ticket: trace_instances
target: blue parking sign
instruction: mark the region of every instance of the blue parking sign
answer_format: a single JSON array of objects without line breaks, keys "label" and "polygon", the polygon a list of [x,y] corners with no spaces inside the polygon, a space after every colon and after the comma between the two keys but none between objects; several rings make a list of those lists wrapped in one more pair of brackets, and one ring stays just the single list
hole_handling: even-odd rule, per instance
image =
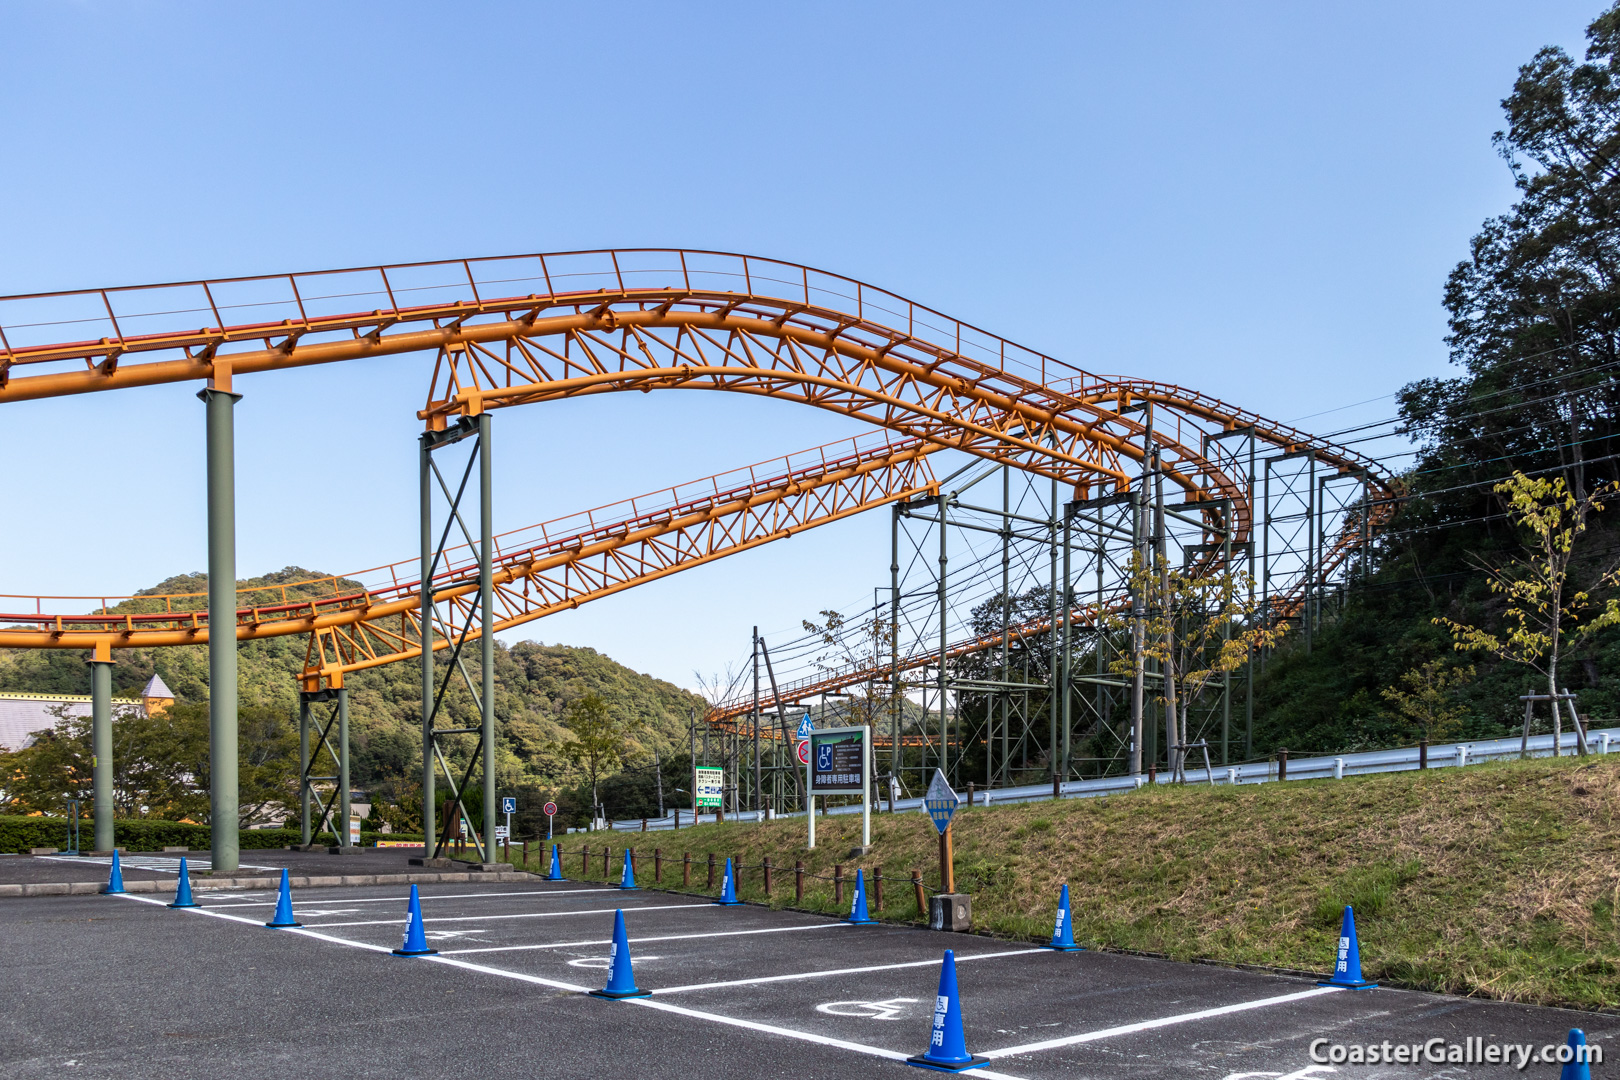
[{"label": "blue parking sign", "polygon": [[503,797],[502,802],[502,812],[508,814],[517,812],[517,799],[514,797]]}]

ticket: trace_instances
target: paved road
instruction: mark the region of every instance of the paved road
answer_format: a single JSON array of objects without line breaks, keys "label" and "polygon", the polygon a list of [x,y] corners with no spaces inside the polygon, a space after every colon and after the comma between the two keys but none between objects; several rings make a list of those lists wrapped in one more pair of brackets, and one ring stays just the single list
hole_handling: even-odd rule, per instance
[{"label": "paved road", "polygon": [[[173,911],[151,897],[59,897],[7,901],[0,911],[7,993],[0,1019],[0,1077],[428,1077],[753,1078],[923,1077],[899,1059],[926,1049],[942,951],[956,950],[969,1049],[993,1059],[978,1075],[1028,1078],[1255,1077],[1557,1077],[1556,1065],[1313,1065],[1307,1048],[1317,1037],[1353,1044],[1410,1044],[1432,1039],[1558,1044],[1572,1025],[1620,1051],[1620,1019],[1395,991],[1320,990],[1311,981],[1099,953],[1058,954],[984,938],[889,926],[850,927],[828,919],[749,906],[722,908],[689,896],[571,883],[424,886],[425,926],[437,958],[404,959],[387,952],[400,942],[405,903],[400,889],[322,888],[294,898],[303,931],[264,930],[274,896],[267,893],[209,895],[204,911]],[[607,1002],[580,993],[604,984],[614,908],[625,909],[637,981],[655,994],[635,1001]],[[1610,1063],[1593,1075],[1620,1076]]]},{"label": "paved road", "polygon": [[[409,872],[408,859],[421,856],[421,849],[355,848],[349,854],[331,855],[324,849],[306,852],[276,848],[241,851],[239,876],[245,876],[288,868],[294,874],[361,874]],[[46,882],[106,882],[112,857],[63,855],[39,856],[0,854],[0,884],[26,884]],[[128,852],[121,857],[121,868],[127,880],[164,879],[172,882],[178,869],[180,854]],[[210,852],[203,850],[186,854],[189,868],[201,879],[210,868]]]}]

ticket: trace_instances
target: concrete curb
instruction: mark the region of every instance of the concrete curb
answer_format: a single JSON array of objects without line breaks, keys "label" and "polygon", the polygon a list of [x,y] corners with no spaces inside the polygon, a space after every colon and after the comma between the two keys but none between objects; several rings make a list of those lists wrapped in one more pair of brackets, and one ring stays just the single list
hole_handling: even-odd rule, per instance
[{"label": "concrete curb", "polygon": [[[544,880],[541,876],[520,872],[459,872],[443,873],[420,872],[415,873],[290,876],[289,883],[292,888],[300,888],[482,882],[531,882]],[[99,882],[64,882],[58,883],[0,884],[0,898],[99,894],[104,886]],[[278,877],[193,878],[193,889],[198,892],[237,889],[277,889],[281,881]],[[130,893],[172,892],[177,884],[173,880],[126,880],[126,891]]]}]

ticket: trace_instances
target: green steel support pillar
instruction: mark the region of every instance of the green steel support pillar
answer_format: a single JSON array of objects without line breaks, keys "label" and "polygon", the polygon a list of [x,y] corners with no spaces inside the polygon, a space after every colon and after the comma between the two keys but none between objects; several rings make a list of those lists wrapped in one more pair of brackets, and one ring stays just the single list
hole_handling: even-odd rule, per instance
[{"label": "green steel support pillar", "polygon": [[350,812],[351,800],[350,789],[349,714],[347,688],[340,687],[337,691],[338,698],[339,754],[339,821],[335,824],[339,835],[338,844],[345,847],[350,845]]},{"label": "green steel support pillar", "polygon": [[98,852],[111,850],[115,847],[113,814],[113,760],[111,694],[112,660],[98,658],[102,651],[99,647],[89,662],[91,679],[94,836],[93,850]]},{"label": "green steel support pillar", "polygon": [[493,545],[491,416],[481,412],[477,419],[480,480],[480,607],[482,619],[481,646],[481,736],[483,748],[483,827],[481,831],[485,862],[496,861],[495,830],[497,821],[496,760],[494,710],[495,696],[495,623],[492,564]]},{"label": "green steel support pillar", "polygon": [[434,545],[432,529],[431,451],[432,433],[424,433],[420,439],[419,461],[420,535],[420,656],[422,741],[422,824],[424,835],[424,855],[434,855],[436,826],[434,741],[432,715],[435,684],[433,650],[433,593],[432,582]]},{"label": "green steel support pillar", "polygon": [[238,729],[238,675],[235,625],[236,577],[234,501],[234,406],[240,395],[212,386],[198,393],[206,407],[206,430],[209,626],[210,784],[211,868],[217,872],[235,872],[239,862]]}]

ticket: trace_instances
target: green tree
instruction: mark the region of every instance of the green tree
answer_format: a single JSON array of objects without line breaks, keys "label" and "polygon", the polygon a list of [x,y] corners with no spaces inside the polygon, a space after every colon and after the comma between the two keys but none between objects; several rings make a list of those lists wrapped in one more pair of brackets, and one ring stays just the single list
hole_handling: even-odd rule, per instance
[{"label": "green tree", "polygon": [[[1544,676],[1552,704],[1555,757],[1559,751],[1561,728],[1559,692],[1559,662],[1564,651],[1587,642],[1595,632],[1620,623],[1620,599],[1611,598],[1597,606],[1590,593],[1620,584],[1620,569],[1602,573],[1590,589],[1575,588],[1569,577],[1577,538],[1586,531],[1588,516],[1603,509],[1600,499],[1611,487],[1577,499],[1561,477],[1532,479],[1517,472],[1494,489],[1508,500],[1512,519],[1525,535],[1524,545],[1530,554],[1500,567],[1485,566],[1492,592],[1506,599],[1503,631],[1496,633],[1443,616],[1434,620],[1451,632],[1457,652],[1479,651],[1535,669]],[[1577,726],[1581,754],[1585,752],[1584,737]]]},{"label": "green tree", "polygon": [[631,747],[635,724],[621,713],[615,713],[597,694],[586,694],[570,703],[564,711],[563,721],[571,736],[559,747],[562,755],[577,767],[584,769],[591,785],[593,810],[600,805],[599,781],[607,772],[625,760]]},{"label": "green tree", "polygon": [[1409,725],[1417,737],[1433,742],[1444,738],[1459,730],[1466,707],[1455,700],[1455,690],[1474,679],[1475,670],[1472,665],[1457,667],[1435,660],[1403,673],[1399,685],[1382,689],[1381,695]]},{"label": "green tree", "polygon": [[[1434,488],[1454,488],[1471,462],[1512,461],[1522,470],[1559,469],[1578,500],[1594,487],[1594,479],[1616,475],[1612,456],[1620,447],[1616,424],[1620,385],[1613,372],[1620,359],[1620,68],[1620,10],[1617,4],[1589,25],[1584,62],[1577,62],[1557,47],[1542,48],[1520,71],[1509,96],[1502,102],[1508,126],[1494,136],[1496,145],[1512,171],[1520,196],[1509,212],[1487,221],[1472,241],[1469,256],[1452,271],[1445,288],[1451,360],[1468,371],[1462,379],[1417,381],[1403,389],[1400,403],[1410,428],[1427,442],[1428,459],[1418,472],[1431,474]],[[1452,496],[1459,510],[1467,509],[1473,495]]]}]

